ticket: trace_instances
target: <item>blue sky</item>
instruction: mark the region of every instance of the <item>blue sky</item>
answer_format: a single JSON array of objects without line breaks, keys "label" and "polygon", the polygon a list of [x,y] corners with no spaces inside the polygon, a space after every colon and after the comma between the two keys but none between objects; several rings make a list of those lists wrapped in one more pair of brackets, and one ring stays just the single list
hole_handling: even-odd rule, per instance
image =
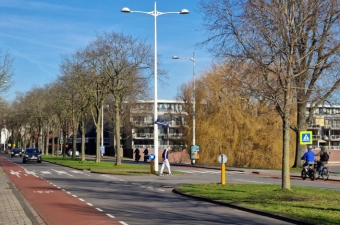
[{"label": "blue sky", "polygon": [[[135,37],[147,38],[148,42],[154,46],[154,17],[146,14],[132,13],[121,13],[120,11],[124,6],[136,11],[152,12],[154,8],[154,0],[21,0],[0,0],[0,48],[8,51],[15,59],[14,64],[15,74],[13,78],[14,84],[8,93],[2,93],[3,97],[9,101],[13,100],[17,91],[24,92],[31,90],[33,86],[41,86],[55,80],[59,73],[59,67],[61,60],[61,56],[88,45],[89,41],[94,40],[96,33],[109,32],[113,31],[131,35]],[[188,60],[172,60],[173,55],[185,58],[191,58],[194,51],[196,55],[196,76],[199,76],[200,72],[210,66],[212,60],[209,53],[194,46],[204,39],[204,34],[200,29],[202,15],[197,12],[198,0],[158,0],[157,5],[157,12],[177,12],[184,8],[190,11],[189,15],[170,14],[157,16],[157,27],[158,51],[159,59],[163,64],[162,69],[167,70],[169,78],[164,85],[158,83],[158,99],[174,99],[180,85],[192,79],[192,62]],[[153,85],[151,86],[151,96],[153,98]]]}]

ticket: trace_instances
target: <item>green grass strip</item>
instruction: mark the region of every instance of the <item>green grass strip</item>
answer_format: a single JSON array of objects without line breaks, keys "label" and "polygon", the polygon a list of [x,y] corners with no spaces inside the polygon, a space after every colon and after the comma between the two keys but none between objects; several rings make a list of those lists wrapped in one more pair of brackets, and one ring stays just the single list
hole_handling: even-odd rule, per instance
[{"label": "green grass strip", "polygon": [[187,194],[213,199],[246,207],[284,215],[289,217],[307,221],[317,224],[340,224],[340,191],[314,188],[292,186],[290,191],[281,189],[281,187],[277,185],[245,184],[228,184],[224,185],[218,184],[191,184],[179,187],[179,190]]}]

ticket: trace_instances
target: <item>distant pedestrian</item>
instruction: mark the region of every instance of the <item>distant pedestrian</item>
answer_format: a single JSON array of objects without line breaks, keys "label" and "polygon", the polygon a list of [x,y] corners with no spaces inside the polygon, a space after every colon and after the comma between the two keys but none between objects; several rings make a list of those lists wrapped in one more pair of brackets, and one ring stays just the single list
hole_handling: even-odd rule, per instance
[{"label": "distant pedestrian", "polygon": [[170,149],[171,151],[170,146],[167,146],[166,150],[165,148],[162,154],[163,163],[162,164],[160,174],[159,176],[163,176],[163,171],[165,166],[167,166],[168,172],[168,173],[171,177],[172,173],[171,175],[170,165],[168,159]]},{"label": "distant pedestrian", "polygon": [[143,151],[144,155],[144,162],[147,162],[148,156],[148,148],[147,148]]},{"label": "distant pedestrian", "polygon": [[135,154],[135,161],[138,162],[139,162],[140,158],[140,151],[137,147],[134,152]]}]

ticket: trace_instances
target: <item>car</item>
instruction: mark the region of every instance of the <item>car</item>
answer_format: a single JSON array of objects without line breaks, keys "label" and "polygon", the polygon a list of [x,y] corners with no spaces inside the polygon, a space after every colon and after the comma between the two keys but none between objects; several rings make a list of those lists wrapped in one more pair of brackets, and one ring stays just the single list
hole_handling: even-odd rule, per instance
[{"label": "car", "polygon": [[[68,155],[71,156],[72,156],[73,150],[71,149],[69,150],[68,151]],[[79,152],[77,149],[75,152],[75,156],[78,157],[79,157]]]},{"label": "car", "polygon": [[19,156],[20,158],[22,156],[22,152],[19,148],[15,148],[11,150],[11,157]]},{"label": "car", "polygon": [[23,159],[23,163],[26,163],[32,161],[36,161],[37,163],[41,163],[42,159],[40,151],[36,148],[27,148],[24,154]]}]

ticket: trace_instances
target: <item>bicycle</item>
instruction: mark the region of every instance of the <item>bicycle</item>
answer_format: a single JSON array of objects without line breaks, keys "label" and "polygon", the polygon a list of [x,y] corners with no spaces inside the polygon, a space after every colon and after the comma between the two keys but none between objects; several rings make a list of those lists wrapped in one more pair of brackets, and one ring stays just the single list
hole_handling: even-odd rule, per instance
[{"label": "bicycle", "polygon": [[[323,180],[328,180],[329,176],[329,171],[327,166],[325,165],[324,164],[322,171],[321,169],[321,174],[319,174],[319,171],[317,171],[318,175],[322,177]],[[316,161],[316,164],[318,167],[321,162],[320,161]]]},{"label": "bicycle", "polygon": [[315,166],[312,165],[314,164],[308,164],[308,165],[302,168],[301,175],[301,176],[304,181],[307,177],[308,176],[313,182],[315,179],[315,174],[316,176],[315,170]]}]

